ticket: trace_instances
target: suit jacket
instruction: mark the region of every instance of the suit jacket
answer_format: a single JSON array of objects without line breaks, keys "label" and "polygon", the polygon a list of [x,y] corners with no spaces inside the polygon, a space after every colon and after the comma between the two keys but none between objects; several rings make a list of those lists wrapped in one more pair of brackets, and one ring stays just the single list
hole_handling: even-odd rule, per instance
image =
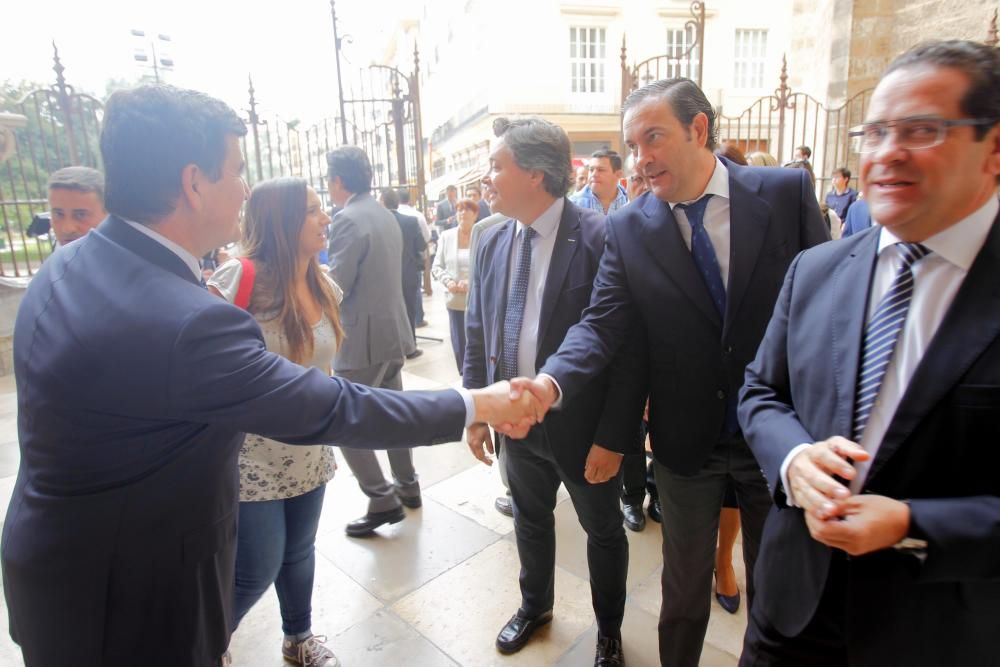
[{"label": "suit jacket", "polygon": [[635,433],[647,395],[650,401],[649,430],[656,460],[680,474],[692,475],[701,469],[722,434],[729,396],[735,397],[742,383],[745,366],[754,358],[789,263],[798,251],[829,239],[808,175],[800,170],[747,168],[726,161],[730,188],[730,265],[725,318],[719,315],[668,205],[649,192],[608,217],[607,241],[591,302],[581,322],[570,330],[558,352],[540,369],[556,378],[565,398],[571,399],[588,380],[601,372],[621,347],[629,351],[627,367],[618,372],[613,393],[627,396],[630,409],[617,412],[624,422],[604,422],[595,442],[604,444]]},{"label": "suit jacket", "polygon": [[464,401],[453,392],[391,392],[359,387],[316,370],[307,370],[267,351],[258,325],[248,313],[208,293],[178,256],[113,216],[82,239],[52,255],[32,280],[17,314],[14,342],[21,461],[2,536],[3,580],[12,633],[29,665],[79,664],[86,667],[135,665],[138,654],[150,666],[217,665],[230,636],[238,486],[237,454],[246,431],[294,444],[335,443],[357,447],[408,446],[457,439],[464,423]]},{"label": "suit jacket", "polygon": [[[891,549],[848,560],[848,635],[851,646],[863,649],[867,664],[974,665],[995,663],[1000,647],[1000,469],[1000,293],[995,279],[1000,271],[1000,222],[998,218],[908,385],[861,491],[909,500],[913,527],[930,543],[925,562]],[[796,636],[814,615],[828,575],[833,550],[811,538],[800,509],[787,507],[780,481],[780,465],[792,447],[838,435],[850,437],[862,343],[879,236],[879,228],[805,252],[792,264],[757,358],[747,370],[739,413],[749,442],[778,501],[766,523],[756,573],[756,603],[784,636]]]},{"label": "suit jacket", "polygon": [[[578,207],[566,200],[558,227],[541,306],[536,361],[536,368],[541,367],[558,348],[568,330],[577,322],[588,303],[604,244],[604,216]],[[509,279],[511,250],[516,246],[516,220],[509,220],[484,231],[477,249],[477,273],[466,314],[467,343],[462,382],[468,388],[484,387],[497,380],[503,344],[502,338]],[[557,461],[568,476],[583,484],[585,463],[598,423],[621,407],[616,400],[607,400],[608,372],[602,372],[589,379],[571,401],[565,401],[562,409],[550,412],[542,423],[534,428],[544,430]],[[636,447],[634,439],[615,441],[609,446],[623,453]]]},{"label": "suit jacket", "polygon": [[871,227],[872,223],[869,207],[867,201],[863,199],[859,199],[853,203],[847,213],[842,234],[842,238],[846,238],[859,233]]},{"label": "suit jacket", "polygon": [[424,252],[427,245],[422,233],[419,221],[416,217],[402,214],[395,210],[390,211],[396,219],[402,235],[402,287],[404,296],[416,293],[421,280],[424,264]]},{"label": "suit jacket", "polygon": [[385,362],[399,360],[416,349],[403,297],[401,258],[403,254],[403,238],[397,219],[368,193],[358,193],[335,215],[330,226],[329,261],[331,275],[344,292],[341,314],[345,337],[334,361],[334,369],[338,372],[367,368]]}]

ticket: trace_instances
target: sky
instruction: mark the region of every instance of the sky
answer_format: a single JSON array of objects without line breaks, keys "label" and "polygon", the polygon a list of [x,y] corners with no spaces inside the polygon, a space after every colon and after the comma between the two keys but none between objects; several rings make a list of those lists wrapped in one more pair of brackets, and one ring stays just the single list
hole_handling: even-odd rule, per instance
[{"label": "sky", "polygon": [[[171,84],[200,90],[222,99],[244,114],[247,107],[247,77],[252,73],[259,111],[292,120],[312,121],[336,115],[337,102],[333,34],[329,0],[283,0],[267,3],[232,0],[130,0],[11,0],[0,41],[0,79],[33,80],[49,84],[55,81],[52,65],[52,41],[57,42],[67,81],[103,98],[108,78],[135,80],[144,72],[133,59],[134,51],[149,44],[131,35],[131,29],[145,30],[146,34],[165,33],[171,37],[169,51],[175,62],[174,71],[163,76]],[[393,5],[406,0],[339,0],[336,6],[341,36],[348,34],[352,43],[344,43],[345,82],[349,72],[377,60],[383,51]]]}]

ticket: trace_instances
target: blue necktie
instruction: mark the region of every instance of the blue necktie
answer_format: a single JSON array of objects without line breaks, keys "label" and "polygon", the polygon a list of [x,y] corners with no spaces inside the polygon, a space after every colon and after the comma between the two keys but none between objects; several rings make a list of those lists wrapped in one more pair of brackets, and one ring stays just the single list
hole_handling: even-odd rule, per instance
[{"label": "blue necktie", "polygon": [[684,210],[692,230],[691,243],[691,252],[696,266],[701,274],[715,306],[721,317],[725,317],[726,293],[716,253],[704,224],[704,216],[711,193],[689,204],[678,204],[678,208]]},{"label": "blue necktie", "polygon": [[520,235],[520,242],[514,276],[508,296],[503,331],[503,344],[501,360],[501,379],[511,379],[518,376],[518,356],[519,340],[528,288],[531,264],[531,240],[537,233],[533,228],[525,226]]},{"label": "blue necktie", "polygon": [[932,251],[919,243],[897,243],[902,263],[892,284],[878,305],[866,327],[864,338],[862,361],[856,394],[853,437],[855,442],[860,442],[877,397],[888,366],[892,358],[899,334],[905,322],[912,297],[914,282],[912,266]]}]

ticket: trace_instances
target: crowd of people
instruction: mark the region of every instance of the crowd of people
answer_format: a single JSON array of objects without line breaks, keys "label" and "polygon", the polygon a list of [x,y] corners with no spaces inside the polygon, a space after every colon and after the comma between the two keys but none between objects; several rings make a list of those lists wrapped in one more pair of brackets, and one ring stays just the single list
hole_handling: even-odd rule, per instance
[{"label": "crowd of people", "polygon": [[[661,527],[663,568],[657,642],[663,666],[696,667],[701,657],[713,597],[731,614],[742,605],[731,554],[741,531],[748,616],[741,666],[989,665],[1000,652],[1000,484],[995,473],[1000,422],[1000,315],[994,283],[1000,267],[1000,51],[970,42],[946,41],[917,46],[893,61],[874,91],[865,122],[851,134],[861,160],[857,191],[846,166],[834,170],[830,192],[818,201],[809,146],[781,169],[773,157],[718,140],[716,111],[697,84],[683,77],[652,82],[629,94],[621,110],[627,157],[603,148],[574,171],[567,132],[541,118],[496,119],[488,173],[460,199],[455,185],[425,215],[410,206],[410,192],[386,189],[372,197],[372,166],[362,149],[343,145],[326,155],[332,218],[305,179],[280,177],[247,188],[238,140],[247,130],[229,106],[200,93],[157,85],[114,93],[107,104],[101,143],[106,174],[76,166],[50,177],[51,225],[59,247],[32,281],[17,317],[14,340],[21,464],[3,531],[2,564],[11,631],[28,665],[227,665],[229,636],[269,585],[276,585],[284,636],[280,654],[294,664],[333,667],[339,662],[311,624],[316,532],[337,446],[368,499],[367,513],[344,527],[349,536],[363,538],[422,504],[412,447],[464,439],[475,459],[499,467],[507,493],[494,502],[513,522],[520,567],[520,603],[494,639],[500,654],[515,653],[560,612],[555,607],[555,494],[564,485],[586,536],[598,666],[621,666],[629,551],[625,529],[644,530],[647,515]],[[418,354],[415,337],[432,276],[443,288],[461,390],[401,391],[404,362]],[[391,482],[374,456],[388,449]]]}]

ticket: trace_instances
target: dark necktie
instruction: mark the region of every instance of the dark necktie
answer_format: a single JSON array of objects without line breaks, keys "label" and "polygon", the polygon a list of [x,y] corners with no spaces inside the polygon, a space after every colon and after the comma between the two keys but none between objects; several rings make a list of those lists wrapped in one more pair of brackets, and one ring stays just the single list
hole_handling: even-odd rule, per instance
[{"label": "dark necktie", "polygon": [[691,243],[691,250],[695,265],[701,274],[715,306],[723,319],[725,315],[726,293],[716,253],[704,224],[704,217],[708,202],[712,195],[708,194],[689,204],[678,204],[677,207],[685,211],[687,218],[692,230]]},{"label": "dark necktie", "polygon": [[501,360],[501,379],[511,379],[518,376],[518,355],[519,341],[528,287],[531,264],[531,240],[537,233],[533,228],[525,226],[520,234],[520,242],[514,276],[507,299],[503,331],[503,344]]},{"label": "dark necktie", "polygon": [[855,442],[860,442],[876,400],[888,366],[892,358],[899,335],[905,322],[912,298],[914,282],[912,266],[931,252],[926,246],[916,243],[896,243],[902,259],[902,263],[893,282],[877,307],[866,327],[863,346],[862,359],[856,394],[853,436]]}]

